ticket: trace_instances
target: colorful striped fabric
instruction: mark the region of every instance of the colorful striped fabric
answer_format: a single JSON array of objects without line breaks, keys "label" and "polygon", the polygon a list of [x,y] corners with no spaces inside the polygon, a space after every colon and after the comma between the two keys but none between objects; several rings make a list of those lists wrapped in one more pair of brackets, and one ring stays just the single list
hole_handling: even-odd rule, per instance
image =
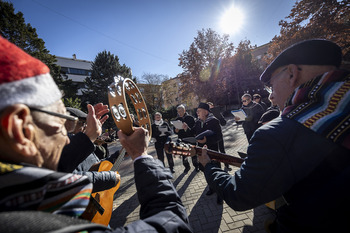
[{"label": "colorful striped fabric", "polygon": [[29,210],[38,210],[77,217],[83,213],[88,205],[92,189],[92,185],[86,176],[82,176],[73,174],[56,172],[46,169],[24,165],[17,165],[0,162],[0,211]]},{"label": "colorful striped fabric", "polygon": [[342,70],[336,70],[321,75],[303,84],[296,89],[287,102],[286,106],[281,115],[295,120],[317,133],[323,135],[327,138],[349,149],[350,149],[350,82],[350,72]]}]

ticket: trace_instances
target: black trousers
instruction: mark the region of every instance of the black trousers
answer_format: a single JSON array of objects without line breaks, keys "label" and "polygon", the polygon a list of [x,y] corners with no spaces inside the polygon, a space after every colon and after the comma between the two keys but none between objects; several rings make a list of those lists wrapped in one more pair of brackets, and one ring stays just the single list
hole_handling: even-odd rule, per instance
[{"label": "black trousers", "polygon": [[[189,159],[191,158],[184,156],[182,156],[183,164],[185,168],[190,169]],[[196,168],[198,168],[199,164],[198,159],[196,154],[195,156],[191,157],[193,166]]]},{"label": "black trousers", "polygon": [[172,170],[174,166],[174,162],[173,159],[172,154],[169,154],[164,151],[164,148],[156,148],[156,151],[158,158],[163,164],[165,167],[164,158],[164,154],[165,152],[168,162],[170,170],[171,168]]}]

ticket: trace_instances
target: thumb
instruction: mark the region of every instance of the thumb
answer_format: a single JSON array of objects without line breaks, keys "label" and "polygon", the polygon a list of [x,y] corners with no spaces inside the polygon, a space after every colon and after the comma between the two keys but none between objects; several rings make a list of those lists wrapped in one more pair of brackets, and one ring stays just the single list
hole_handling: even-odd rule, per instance
[{"label": "thumb", "polygon": [[95,115],[95,111],[94,107],[90,104],[87,105],[88,111],[88,115],[93,116]]}]

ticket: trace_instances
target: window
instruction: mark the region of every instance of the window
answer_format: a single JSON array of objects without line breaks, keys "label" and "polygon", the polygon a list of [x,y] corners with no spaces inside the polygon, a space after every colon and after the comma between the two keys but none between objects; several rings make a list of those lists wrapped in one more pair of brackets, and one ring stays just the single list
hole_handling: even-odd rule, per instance
[{"label": "window", "polygon": [[61,67],[61,73],[68,74],[82,75],[91,76],[91,70],[80,69],[74,68],[65,67]]}]

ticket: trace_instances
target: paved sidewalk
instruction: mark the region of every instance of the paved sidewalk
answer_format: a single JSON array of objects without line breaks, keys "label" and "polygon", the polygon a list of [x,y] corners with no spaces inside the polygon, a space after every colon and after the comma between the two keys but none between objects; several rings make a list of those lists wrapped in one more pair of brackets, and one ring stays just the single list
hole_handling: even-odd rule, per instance
[{"label": "paved sidewalk", "polygon": [[[174,158],[175,166],[175,170],[173,182],[187,210],[191,226],[195,232],[265,232],[264,227],[264,221],[268,218],[273,217],[273,211],[268,208],[264,205],[247,211],[235,211],[225,204],[221,205],[216,204],[216,194],[209,196],[204,195],[208,190],[206,181],[202,172],[195,172],[192,166],[188,174],[183,174],[184,169],[181,158]],[[118,226],[125,225],[131,222],[139,219],[139,212],[140,206],[137,197],[133,177],[133,165],[130,158],[125,158],[120,168],[119,172],[122,177],[122,182],[117,194],[114,202],[112,218],[110,224],[113,228]],[[233,123],[232,119],[229,119],[226,126],[223,129],[224,138],[226,153],[238,157],[237,151],[246,152],[248,144],[245,135],[241,126],[237,127]],[[151,155],[156,156],[152,143],[148,151]],[[228,173],[232,174],[239,168],[234,168]],[[112,150],[116,150],[116,145]]]}]

